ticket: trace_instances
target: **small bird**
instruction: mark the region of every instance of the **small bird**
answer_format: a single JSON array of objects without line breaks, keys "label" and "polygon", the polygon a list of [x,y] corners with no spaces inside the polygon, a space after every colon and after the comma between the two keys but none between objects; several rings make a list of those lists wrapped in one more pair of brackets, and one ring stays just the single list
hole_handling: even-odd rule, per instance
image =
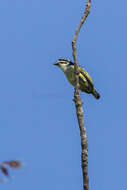
[{"label": "small bird", "polygon": [[[79,86],[80,90],[89,94],[91,94],[97,99],[101,98],[100,97],[99,93],[98,93],[94,87],[93,82],[91,78],[87,72],[82,67],[78,66],[79,74]],[[67,78],[70,83],[74,86],[75,82],[74,69],[74,64],[71,60],[67,59],[62,58],[64,59],[58,59],[58,61],[53,64],[61,68],[62,72],[63,71]]]}]

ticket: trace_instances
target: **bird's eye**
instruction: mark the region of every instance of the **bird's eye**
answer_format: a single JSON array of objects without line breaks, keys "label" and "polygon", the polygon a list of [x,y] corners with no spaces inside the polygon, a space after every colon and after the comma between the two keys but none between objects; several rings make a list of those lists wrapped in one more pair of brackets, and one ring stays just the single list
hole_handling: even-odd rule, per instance
[{"label": "bird's eye", "polygon": [[65,64],[67,63],[65,62],[59,62],[64,65]]}]

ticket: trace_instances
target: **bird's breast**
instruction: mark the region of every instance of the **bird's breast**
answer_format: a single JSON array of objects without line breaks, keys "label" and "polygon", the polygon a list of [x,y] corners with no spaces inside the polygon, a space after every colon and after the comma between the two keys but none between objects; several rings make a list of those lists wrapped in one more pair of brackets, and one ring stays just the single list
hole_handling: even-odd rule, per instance
[{"label": "bird's breast", "polygon": [[69,82],[73,85],[74,85],[75,78],[74,75],[74,71],[67,71],[66,74],[66,76]]}]

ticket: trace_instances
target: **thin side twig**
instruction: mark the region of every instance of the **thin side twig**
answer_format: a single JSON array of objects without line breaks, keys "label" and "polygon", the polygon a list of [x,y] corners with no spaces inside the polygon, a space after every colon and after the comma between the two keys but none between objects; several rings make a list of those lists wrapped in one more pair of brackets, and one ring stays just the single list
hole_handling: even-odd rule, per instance
[{"label": "thin side twig", "polygon": [[75,81],[74,99],[76,109],[77,119],[78,117],[78,122],[80,130],[81,142],[82,151],[81,158],[82,165],[83,181],[83,186],[84,190],[89,190],[89,185],[88,168],[88,143],[87,139],[86,130],[84,122],[84,118],[83,114],[82,103],[80,96],[79,87],[79,79],[78,64],[77,55],[76,44],[78,35],[82,26],[88,15],[90,11],[91,4],[91,0],[88,0],[86,6],[85,11],[78,27],[76,31],[72,42],[72,46],[74,62]]}]

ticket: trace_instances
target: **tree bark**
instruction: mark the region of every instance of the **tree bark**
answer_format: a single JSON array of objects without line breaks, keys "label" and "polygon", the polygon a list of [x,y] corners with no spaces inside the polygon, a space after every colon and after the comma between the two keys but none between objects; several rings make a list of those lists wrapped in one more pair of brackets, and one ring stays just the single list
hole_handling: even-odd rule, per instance
[{"label": "tree bark", "polygon": [[82,150],[81,157],[82,166],[83,180],[83,186],[84,190],[89,190],[89,184],[88,167],[88,143],[87,139],[86,130],[84,122],[84,116],[82,106],[82,102],[80,97],[79,86],[79,77],[78,64],[77,53],[76,44],[78,35],[83,24],[89,14],[91,5],[91,0],[88,0],[86,6],[83,16],[81,19],[80,23],[77,29],[76,30],[72,43],[73,56],[74,60],[74,64],[75,82],[74,95],[74,99],[78,121],[80,131],[81,141],[81,146]]}]

